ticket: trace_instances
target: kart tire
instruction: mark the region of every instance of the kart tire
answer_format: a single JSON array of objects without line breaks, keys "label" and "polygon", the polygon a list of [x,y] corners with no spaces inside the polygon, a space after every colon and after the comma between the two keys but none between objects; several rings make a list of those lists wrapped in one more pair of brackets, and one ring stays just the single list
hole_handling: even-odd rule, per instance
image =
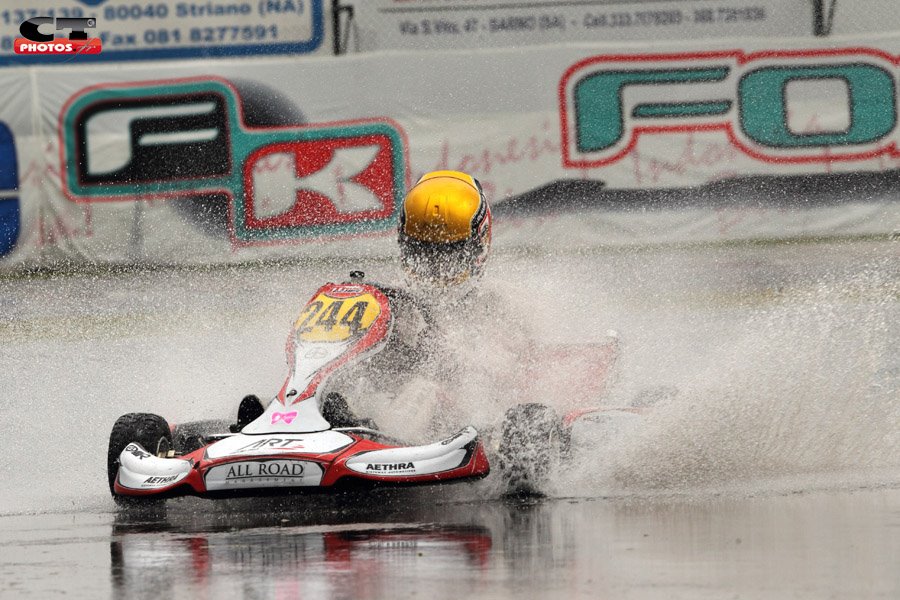
[{"label": "kart tire", "polygon": [[177,455],[184,455],[195,451],[207,445],[207,438],[212,435],[228,433],[231,424],[226,420],[200,420],[175,425],[172,431],[173,445]]},{"label": "kart tire", "polygon": [[109,487],[114,500],[121,505],[160,503],[158,499],[119,496],[115,494],[114,486],[119,466],[119,456],[128,444],[135,442],[139,444],[150,453],[158,455],[164,455],[174,448],[173,443],[172,433],[165,419],[157,415],[145,413],[129,413],[120,417],[113,426],[109,441],[107,466]]},{"label": "kart tire", "polygon": [[251,394],[244,397],[239,404],[237,418],[237,422],[229,426],[228,429],[231,433],[240,433],[244,427],[248,425],[261,416],[265,412],[266,407],[256,395]]},{"label": "kart tire", "polygon": [[527,403],[514,406],[507,410],[502,424],[499,451],[499,469],[504,486],[506,495],[519,496],[542,496],[553,470],[560,462],[563,445],[561,420],[553,409],[540,403]]}]

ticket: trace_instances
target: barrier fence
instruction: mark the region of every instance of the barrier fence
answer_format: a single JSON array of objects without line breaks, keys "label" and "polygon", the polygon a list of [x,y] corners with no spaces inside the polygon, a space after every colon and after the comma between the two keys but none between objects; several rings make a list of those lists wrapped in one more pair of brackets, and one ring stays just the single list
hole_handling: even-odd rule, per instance
[{"label": "barrier fence", "polygon": [[[900,212],[892,177],[897,165],[899,32],[893,30],[891,3],[871,3],[890,15],[869,33],[842,34],[841,4],[778,1],[688,0],[677,2],[429,2],[274,0],[251,2],[135,2],[72,0],[53,9],[4,8],[0,85],[0,269],[12,269],[74,262],[185,264],[389,251],[399,203],[409,182],[430,169],[466,170],[482,180],[499,216],[498,244],[539,246],[561,242],[547,232],[572,218],[585,228],[580,243],[644,243],[839,235],[881,235],[900,230]],[[92,55],[24,55],[7,52],[23,20],[38,18],[95,18],[103,51]],[[271,26],[279,37],[260,39]]]}]

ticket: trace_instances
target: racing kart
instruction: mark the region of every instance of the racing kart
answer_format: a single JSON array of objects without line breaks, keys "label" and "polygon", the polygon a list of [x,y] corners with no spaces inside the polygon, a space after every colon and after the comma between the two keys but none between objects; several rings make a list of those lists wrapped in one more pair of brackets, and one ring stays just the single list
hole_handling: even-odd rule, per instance
[{"label": "racing kart", "polygon": [[466,427],[451,436],[427,445],[407,445],[367,425],[337,426],[323,416],[325,382],[338,370],[378,352],[390,339],[394,319],[390,297],[374,285],[355,281],[339,284],[329,283],[322,286],[305,306],[290,333],[287,346],[289,375],[274,399],[265,407],[255,399],[241,403],[236,426],[206,421],[171,428],[161,416],[134,412],[118,418],[110,435],[107,459],[109,486],[115,501],[126,505],[186,495],[211,498],[287,494],[319,490],[439,484],[478,479],[488,475],[490,468],[483,443],[474,427]]}]

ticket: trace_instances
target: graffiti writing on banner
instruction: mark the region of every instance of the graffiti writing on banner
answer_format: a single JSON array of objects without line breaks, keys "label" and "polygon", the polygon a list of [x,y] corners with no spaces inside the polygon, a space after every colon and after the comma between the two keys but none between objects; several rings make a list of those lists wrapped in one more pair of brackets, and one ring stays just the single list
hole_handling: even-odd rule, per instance
[{"label": "graffiti writing on banner", "polygon": [[632,153],[633,181],[638,186],[656,185],[664,181],[667,175],[677,176],[676,182],[684,179],[685,174],[691,170],[703,171],[705,181],[715,181],[732,177],[738,174],[731,165],[738,155],[738,150],[728,143],[697,140],[696,135],[692,132],[686,135],[679,148],[672,152],[672,146],[668,144],[666,157],[651,156],[636,150]]},{"label": "graffiti writing on banner", "polygon": [[[442,141],[438,159],[431,170],[456,170],[469,173],[478,178],[488,196],[493,197],[507,196],[519,191],[507,186],[501,187],[493,180],[504,167],[531,164],[550,158],[556,163],[560,152],[560,145],[552,124],[548,121],[544,121],[539,129],[539,133],[523,136],[511,136],[493,145],[473,149],[467,144],[461,150],[454,146],[448,138]],[[508,179],[505,173],[502,177]]]},{"label": "graffiti writing on banner", "polygon": [[[94,233],[92,208],[90,204],[73,205],[66,210],[52,209],[47,205],[40,205],[37,210],[37,217],[23,226],[22,239],[34,239],[39,249],[56,246],[60,243],[78,239],[87,239],[93,237]],[[21,185],[23,189],[39,190],[60,179],[60,171],[55,165],[42,159],[46,156],[52,156],[55,144],[51,141],[44,145],[40,159],[32,160],[21,174]]]},{"label": "graffiti writing on banner", "polygon": [[60,116],[61,156],[63,189],[70,200],[79,203],[220,196],[228,197],[228,230],[235,245],[289,242],[312,238],[352,236],[391,229],[395,223],[403,193],[408,182],[404,134],[396,123],[383,119],[272,127],[248,127],[244,121],[240,94],[227,80],[201,78],[92,87],[75,94],[64,106]]}]

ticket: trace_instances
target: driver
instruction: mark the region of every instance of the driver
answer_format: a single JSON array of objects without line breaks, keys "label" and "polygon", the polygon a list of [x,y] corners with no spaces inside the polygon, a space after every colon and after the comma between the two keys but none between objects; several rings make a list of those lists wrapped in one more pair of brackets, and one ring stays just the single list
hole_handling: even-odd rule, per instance
[{"label": "driver", "polygon": [[473,176],[457,171],[435,171],[422,176],[405,197],[400,216],[398,239],[402,266],[406,272],[412,291],[420,296],[436,296],[435,300],[458,300],[466,297],[474,288],[483,271],[490,247],[492,216],[480,183]]},{"label": "driver", "polygon": [[[400,211],[398,238],[401,263],[406,275],[406,289],[379,285],[379,289],[390,298],[395,315],[395,329],[386,348],[357,367],[337,373],[328,386],[333,392],[326,394],[320,410],[324,418],[334,427],[374,427],[372,420],[355,417],[343,395],[361,380],[381,378],[390,375],[401,378],[415,374],[424,374],[435,380],[449,380],[454,374],[450,352],[437,334],[453,317],[463,317],[474,306],[486,300],[477,288],[490,249],[492,216],[481,185],[474,177],[464,172],[444,170],[424,174],[407,193]],[[240,404],[238,423],[231,428],[238,431],[263,412],[263,405],[256,396],[248,396]]]},{"label": "driver", "polygon": [[[450,383],[455,374],[453,354],[440,334],[451,323],[447,320],[462,316],[485,298],[477,287],[490,249],[492,216],[481,185],[473,176],[462,172],[445,170],[427,173],[408,191],[401,208],[398,229],[398,241],[401,264],[406,275],[406,288],[378,286],[390,299],[396,316],[395,329],[387,348],[367,361],[364,367],[375,380],[389,374],[401,380],[414,375],[425,375],[428,379]],[[335,427],[374,426],[370,420],[357,418],[349,408],[342,393],[327,394],[321,410],[324,417]],[[346,391],[352,383],[338,375],[329,388]],[[348,370],[345,376],[357,382],[365,378]]]}]

